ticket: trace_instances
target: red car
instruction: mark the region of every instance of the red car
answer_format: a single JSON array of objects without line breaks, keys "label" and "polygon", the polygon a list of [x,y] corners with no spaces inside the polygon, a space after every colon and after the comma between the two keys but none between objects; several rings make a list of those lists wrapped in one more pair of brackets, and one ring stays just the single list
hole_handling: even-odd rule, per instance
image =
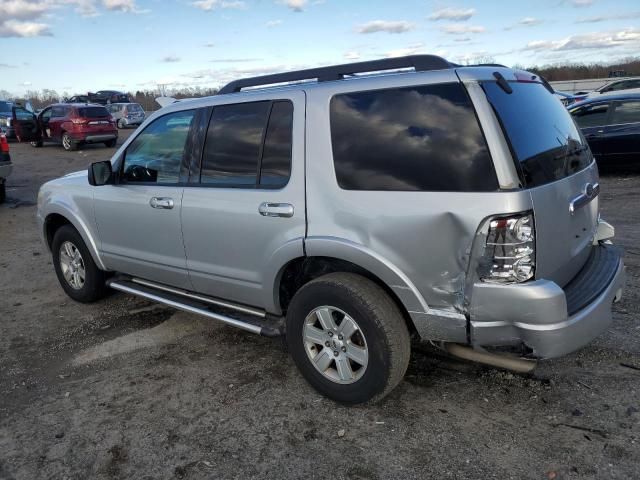
[{"label": "red car", "polygon": [[103,143],[108,147],[115,147],[117,141],[118,131],[114,119],[104,106],[92,104],[54,104],[44,109],[37,116],[33,113],[20,107],[13,107],[12,111],[14,128],[19,141],[30,141],[33,146],[40,147],[46,142],[61,143],[65,150],[76,150],[81,144],[96,143]]}]

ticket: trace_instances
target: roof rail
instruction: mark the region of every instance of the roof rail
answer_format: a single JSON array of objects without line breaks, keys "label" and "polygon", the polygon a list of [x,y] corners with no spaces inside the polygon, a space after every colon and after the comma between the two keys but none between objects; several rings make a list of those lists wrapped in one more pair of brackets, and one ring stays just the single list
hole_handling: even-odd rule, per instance
[{"label": "roof rail", "polygon": [[413,55],[409,56],[360,62],[273,74],[236,80],[229,83],[220,90],[218,94],[223,94],[240,92],[243,88],[314,79],[320,82],[342,79],[346,76],[361,73],[408,68],[413,68],[417,71],[448,69],[455,65],[440,57],[433,55]]}]

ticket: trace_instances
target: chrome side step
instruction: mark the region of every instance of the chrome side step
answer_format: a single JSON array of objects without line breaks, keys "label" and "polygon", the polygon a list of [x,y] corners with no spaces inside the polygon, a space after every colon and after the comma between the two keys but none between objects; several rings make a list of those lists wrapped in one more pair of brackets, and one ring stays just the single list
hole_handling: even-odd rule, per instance
[{"label": "chrome side step", "polygon": [[[284,334],[284,319],[280,317],[272,317],[265,313],[251,308],[220,301],[174,288],[137,279],[116,277],[107,281],[107,286],[116,290],[142,297],[171,307],[180,310],[203,316],[252,333],[268,337],[277,337]],[[214,311],[215,306],[225,312]]]}]

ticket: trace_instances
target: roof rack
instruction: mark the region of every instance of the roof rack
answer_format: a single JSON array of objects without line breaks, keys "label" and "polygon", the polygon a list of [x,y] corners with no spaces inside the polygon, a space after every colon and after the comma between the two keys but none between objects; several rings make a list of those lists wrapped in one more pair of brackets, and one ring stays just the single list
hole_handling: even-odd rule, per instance
[{"label": "roof rack", "polygon": [[220,90],[219,94],[235,93],[239,92],[244,88],[315,79],[319,82],[338,80],[342,79],[346,76],[362,73],[408,68],[412,68],[416,71],[423,71],[447,69],[457,66],[438,56],[432,55],[414,55],[409,56],[360,62],[273,74],[236,80],[229,83]]}]

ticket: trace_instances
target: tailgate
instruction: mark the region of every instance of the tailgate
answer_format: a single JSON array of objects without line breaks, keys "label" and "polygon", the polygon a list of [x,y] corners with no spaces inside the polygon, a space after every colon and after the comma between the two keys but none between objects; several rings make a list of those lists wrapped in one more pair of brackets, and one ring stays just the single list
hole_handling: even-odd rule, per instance
[{"label": "tailgate", "polygon": [[529,190],[534,208],[536,235],[536,277],[554,281],[562,287],[571,280],[584,265],[590,253],[592,241],[596,232],[599,212],[599,197],[594,194],[591,199],[587,198],[582,202],[575,202],[576,207],[573,213],[569,210],[572,201],[582,196],[588,184],[595,186],[598,182],[597,169],[594,162],[589,168],[564,179]]}]

